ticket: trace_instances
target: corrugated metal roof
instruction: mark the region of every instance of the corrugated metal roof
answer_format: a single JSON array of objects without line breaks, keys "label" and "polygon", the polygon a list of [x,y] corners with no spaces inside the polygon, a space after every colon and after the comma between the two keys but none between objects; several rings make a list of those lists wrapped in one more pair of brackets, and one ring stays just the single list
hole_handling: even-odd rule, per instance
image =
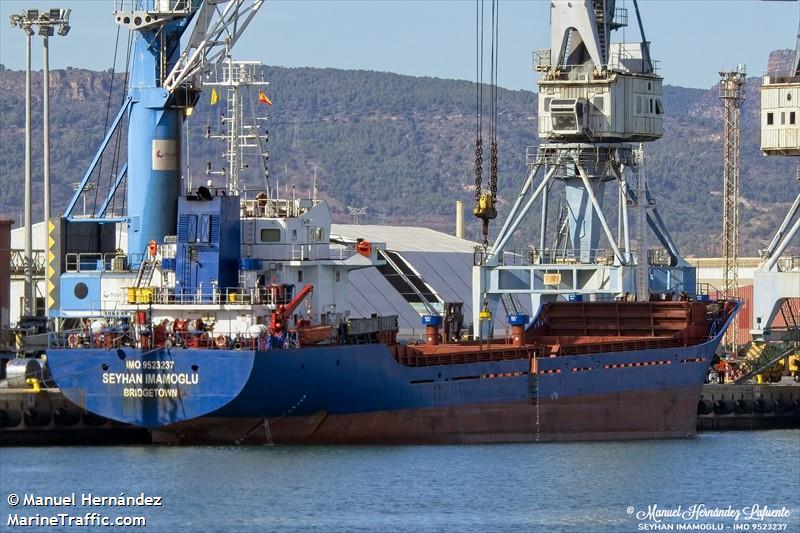
[{"label": "corrugated metal roof", "polygon": [[[427,228],[400,226],[354,225],[333,225],[331,233],[348,240],[361,238],[374,242],[386,243],[387,249],[399,253],[439,295],[446,302],[462,302],[465,325],[472,321],[472,285],[473,249],[478,243],[458,238]],[[354,316],[369,316],[373,313],[398,315],[401,336],[421,336],[424,332],[419,315],[375,267],[351,271],[349,302]],[[495,331],[504,331],[506,320],[502,306],[495,314]],[[520,306],[530,313],[528,302],[522,302]]]},{"label": "corrugated metal roof", "polygon": [[404,226],[364,225],[332,224],[331,234],[340,236],[349,240],[360,238],[373,242],[386,243],[388,249],[401,252],[411,251],[424,252],[455,252],[472,254],[474,249],[479,243],[463,239],[428,228]]}]

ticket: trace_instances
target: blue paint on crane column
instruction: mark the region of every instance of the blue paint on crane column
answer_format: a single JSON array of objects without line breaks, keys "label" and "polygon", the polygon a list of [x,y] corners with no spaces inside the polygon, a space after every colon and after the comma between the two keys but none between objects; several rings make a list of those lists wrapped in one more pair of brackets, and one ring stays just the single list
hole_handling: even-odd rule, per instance
[{"label": "blue paint on crane column", "polygon": [[167,41],[165,49],[169,57],[166,63],[170,65],[174,64],[179,54],[179,39],[188,21],[184,19],[180,23],[166,24],[158,34],[152,31],[137,32],[133,56],[129,92],[132,102],[129,118],[128,141],[128,160],[127,211],[129,219],[128,228],[128,251],[132,258],[132,266],[136,266],[151,240],[161,243],[166,235],[174,235],[176,231],[177,201],[180,191],[181,126],[183,119],[183,109],[174,106],[173,97],[161,86],[161,54],[159,44],[164,34]]}]

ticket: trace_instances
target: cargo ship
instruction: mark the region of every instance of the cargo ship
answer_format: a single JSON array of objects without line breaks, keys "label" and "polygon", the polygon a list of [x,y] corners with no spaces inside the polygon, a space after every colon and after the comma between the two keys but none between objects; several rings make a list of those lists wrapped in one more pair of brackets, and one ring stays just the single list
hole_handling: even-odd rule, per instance
[{"label": "cargo ship", "polygon": [[[157,441],[196,443],[449,443],[660,438],[689,436],[695,433],[697,403],[713,354],[736,307],[729,302],[658,301],[654,302],[547,303],[529,329],[517,324],[513,338],[484,343],[436,344],[437,326],[429,326],[429,344],[393,343],[394,317],[351,319],[336,338],[325,344],[291,346],[273,330],[254,335],[221,333],[216,323],[210,331],[185,328],[181,318],[169,324],[155,314],[160,311],[187,316],[208,312],[182,304],[152,305],[157,327],[123,320],[120,333],[108,328],[75,333],[70,346],[48,350],[48,363],[54,380],[69,400],[100,416],[152,429]],[[302,337],[302,327],[291,327],[285,333]],[[512,321],[526,322],[526,316],[512,317]]]},{"label": "cargo ship", "polygon": [[[695,433],[697,401],[714,354],[737,309],[736,301],[712,300],[689,283],[651,291],[647,272],[634,284],[648,257],[634,262],[629,241],[621,252],[613,241],[611,261],[598,253],[591,222],[603,214],[587,212],[583,231],[572,231],[572,258],[542,250],[515,256],[524,266],[507,263],[504,231],[491,250],[486,242],[475,254],[472,333],[465,334],[459,309],[424,309],[425,339],[400,339],[396,316],[353,316],[347,302],[350,271],[381,266],[392,260],[382,243],[331,238],[331,210],[312,190],[307,197],[283,196],[269,186],[265,130],[245,123],[240,108],[255,85],[258,101],[270,103],[257,63],[232,61],[229,48],[262,3],[236,0],[219,9],[216,2],[145,2],[115,14],[115,20],[135,33],[130,89],[112,129],[127,115],[128,159],[120,175],[127,179],[126,216],[116,219],[105,213],[83,218],[70,215],[79,191],[61,221],[58,256],[61,261],[56,325],[47,352],[48,373],[67,399],[97,416],[150,429],[155,441],[169,443],[474,443],[687,437]],[[632,151],[625,141],[658,138],[653,118],[640,132],[608,132],[601,147],[583,144],[584,101],[579,98],[548,106],[559,147],[544,146],[535,166],[550,165],[540,191],[554,175],[576,190],[587,180],[585,155],[591,148],[595,163],[628,162]],[[196,104],[202,87],[212,86],[211,103],[228,102],[220,138],[225,144],[225,183],[196,185],[181,178],[182,122]],[[660,78],[640,67],[604,71],[606,90],[660,91]],[[266,187],[246,187],[240,156],[247,147],[256,147]],[[497,305],[530,294],[530,305],[508,313],[509,335],[495,335]],[[493,185],[491,195],[478,195],[475,214],[489,222],[495,201]],[[194,16],[198,19],[186,49],[180,51],[180,37]],[[583,208],[597,204],[590,185],[577,198]],[[681,272],[675,260],[664,270],[652,269],[649,279]],[[605,12],[591,11],[596,30],[614,26],[597,22]],[[589,170],[591,180],[608,181],[596,168]],[[555,2],[552,9],[572,9],[572,3]],[[629,291],[648,293],[635,302]],[[622,190],[636,202],[633,188]],[[572,48],[582,42],[570,36]]]}]

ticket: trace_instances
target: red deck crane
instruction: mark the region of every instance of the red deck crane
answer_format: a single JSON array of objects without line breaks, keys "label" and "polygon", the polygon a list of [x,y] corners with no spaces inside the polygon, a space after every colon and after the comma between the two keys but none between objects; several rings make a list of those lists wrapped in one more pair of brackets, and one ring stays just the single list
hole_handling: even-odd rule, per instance
[{"label": "red deck crane", "polygon": [[278,335],[285,331],[287,318],[290,316],[303,300],[313,292],[313,285],[305,285],[287,304],[279,304],[271,316],[270,331],[271,335]]}]

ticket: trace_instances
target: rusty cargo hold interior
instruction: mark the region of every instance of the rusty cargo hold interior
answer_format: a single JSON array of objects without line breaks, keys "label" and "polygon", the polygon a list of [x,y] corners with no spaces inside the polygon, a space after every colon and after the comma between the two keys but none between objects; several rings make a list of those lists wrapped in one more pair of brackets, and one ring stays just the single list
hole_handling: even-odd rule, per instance
[{"label": "rusty cargo hold interior", "polygon": [[528,358],[615,352],[629,350],[692,346],[707,340],[727,317],[729,309],[723,307],[732,303],[685,301],[616,302],[553,302],[543,305],[537,318],[525,332],[523,346],[513,346],[509,336],[482,343],[439,344],[393,345],[395,357],[401,364],[409,366],[424,366]]}]

